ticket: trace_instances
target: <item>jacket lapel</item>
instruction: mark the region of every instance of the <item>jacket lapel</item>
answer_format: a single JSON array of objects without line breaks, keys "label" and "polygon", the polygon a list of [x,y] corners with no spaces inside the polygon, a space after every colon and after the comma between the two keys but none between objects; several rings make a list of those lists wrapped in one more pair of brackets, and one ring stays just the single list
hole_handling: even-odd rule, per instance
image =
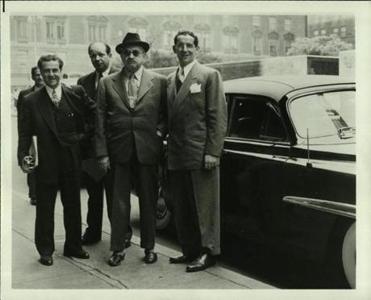
[{"label": "jacket lapel", "polygon": [[[181,87],[178,93],[175,97],[173,105],[175,106],[180,104],[188,94],[191,84],[194,83],[194,79],[197,78],[198,70],[198,63],[196,62],[191,69],[185,80],[181,86]],[[174,77],[174,86],[175,84],[175,75]]]},{"label": "jacket lapel", "polygon": [[44,119],[47,124],[55,135],[57,136],[57,131],[55,121],[52,110],[51,105],[51,100],[47,92],[45,87],[43,87],[40,91],[41,98],[40,96],[38,103],[40,113]]},{"label": "jacket lapel", "polygon": [[153,85],[152,81],[153,77],[151,75],[148,71],[144,69],[142,75],[141,81],[140,82],[140,86],[138,91],[137,104],[140,102],[143,97]]},{"label": "jacket lapel", "polygon": [[176,86],[175,81],[176,75],[176,71],[173,73],[172,73],[168,80],[168,84],[167,89],[168,100],[169,106],[172,105],[173,105],[175,99],[176,93]]},{"label": "jacket lapel", "polygon": [[82,113],[73,100],[73,98],[78,98],[79,96],[74,93],[73,90],[69,88],[62,84],[62,94],[64,98],[72,110],[76,113],[80,115],[82,115]]},{"label": "jacket lapel", "polygon": [[124,83],[124,69],[122,69],[121,72],[118,73],[113,75],[112,78],[113,84],[113,88],[118,94],[125,105],[130,109],[129,101],[127,97],[127,94],[126,89]]}]

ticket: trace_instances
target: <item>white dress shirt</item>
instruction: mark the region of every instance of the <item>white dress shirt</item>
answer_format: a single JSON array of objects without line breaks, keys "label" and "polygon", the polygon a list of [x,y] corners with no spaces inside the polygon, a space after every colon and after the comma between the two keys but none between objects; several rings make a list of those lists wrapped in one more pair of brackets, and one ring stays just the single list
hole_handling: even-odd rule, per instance
[{"label": "white dress shirt", "polygon": [[[193,61],[185,66],[185,67],[182,68],[181,66],[178,67],[178,76],[179,80],[183,83],[193,66],[196,62],[196,60]],[[184,74],[184,76],[179,75],[182,74],[182,70],[183,68]]]}]

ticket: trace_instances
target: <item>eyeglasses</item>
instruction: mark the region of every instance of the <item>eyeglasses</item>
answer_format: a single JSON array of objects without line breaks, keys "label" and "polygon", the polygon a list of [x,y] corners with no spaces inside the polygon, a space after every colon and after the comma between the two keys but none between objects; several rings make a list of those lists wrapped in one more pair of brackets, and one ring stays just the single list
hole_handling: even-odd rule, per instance
[{"label": "eyeglasses", "polygon": [[124,49],[122,53],[126,56],[131,56],[129,55],[134,54],[132,55],[136,57],[139,56],[141,53],[142,55],[142,52],[138,50],[132,50]]}]

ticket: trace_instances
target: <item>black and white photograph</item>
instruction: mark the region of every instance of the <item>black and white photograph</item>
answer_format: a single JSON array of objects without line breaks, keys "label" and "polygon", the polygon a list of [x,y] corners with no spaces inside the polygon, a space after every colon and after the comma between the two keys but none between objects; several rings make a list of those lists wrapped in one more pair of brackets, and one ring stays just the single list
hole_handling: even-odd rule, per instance
[{"label": "black and white photograph", "polygon": [[110,297],[153,299],[299,299],[371,299],[371,269],[369,265],[370,237],[370,163],[369,79],[371,75],[371,6],[369,2],[317,1],[3,1],[1,24],[1,299],[98,299]]}]

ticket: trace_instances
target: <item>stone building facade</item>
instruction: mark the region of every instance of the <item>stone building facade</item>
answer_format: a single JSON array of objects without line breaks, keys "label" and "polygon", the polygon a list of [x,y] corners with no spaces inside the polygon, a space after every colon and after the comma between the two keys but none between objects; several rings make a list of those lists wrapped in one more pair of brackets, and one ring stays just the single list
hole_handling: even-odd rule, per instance
[{"label": "stone building facade", "polygon": [[311,37],[335,34],[342,40],[353,45],[353,48],[355,48],[355,20],[353,15],[338,15],[328,16],[322,15],[324,16],[308,16],[308,36]]},{"label": "stone building facade", "polygon": [[284,56],[293,41],[298,37],[303,37],[307,35],[307,16],[273,15],[184,15],[163,16],[159,15],[137,16],[80,16],[72,16],[49,15],[47,16],[14,16],[10,17],[11,39],[11,78],[13,87],[21,87],[27,85],[30,79],[30,68],[35,64],[40,55],[48,53],[57,53],[65,62],[64,72],[73,78],[90,71],[91,67],[87,52],[87,45],[93,41],[104,41],[111,45],[115,55],[114,46],[121,42],[127,32],[138,32],[142,38],[150,42],[153,48],[171,52],[174,36],[178,30],[186,29],[194,31],[199,37],[201,51],[234,56],[238,61],[239,55],[248,55],[252,57]]}]

